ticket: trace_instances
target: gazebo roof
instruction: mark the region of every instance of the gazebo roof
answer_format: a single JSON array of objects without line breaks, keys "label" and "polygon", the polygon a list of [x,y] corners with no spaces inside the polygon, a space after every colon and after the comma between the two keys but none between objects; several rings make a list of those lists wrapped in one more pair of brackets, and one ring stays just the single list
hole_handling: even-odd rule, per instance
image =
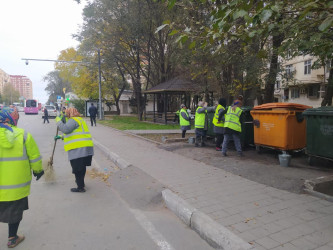
[{"label": "gazebo roof", "polygon": [[192,81],[177,77],[162,83],[149,89],[145,91],[141,91],[144,93],[151,94],[155,93],[172,92],[200,92],[200,89],[197,84],[193,83]]}]

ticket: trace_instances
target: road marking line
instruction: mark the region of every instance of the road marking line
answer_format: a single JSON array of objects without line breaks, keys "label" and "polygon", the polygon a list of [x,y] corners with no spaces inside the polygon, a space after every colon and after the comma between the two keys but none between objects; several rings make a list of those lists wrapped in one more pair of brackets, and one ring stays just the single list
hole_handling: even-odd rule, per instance
[{"label": "road marking line", "polygon": [[146,231],[154,242],[158,245],[161,250],[175,250],[156,229],[153,224],[149,221],[143,213],[138,210],[132,209],[130,209],[131,213],[135,216],[136,219],[139,223]]}]

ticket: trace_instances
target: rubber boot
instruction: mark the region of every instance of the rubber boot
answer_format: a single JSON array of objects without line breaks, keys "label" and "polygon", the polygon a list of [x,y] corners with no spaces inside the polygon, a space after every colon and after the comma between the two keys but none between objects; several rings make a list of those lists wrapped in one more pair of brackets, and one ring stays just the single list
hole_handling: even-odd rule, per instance
[{"label": "rubber boot", "polygon": [[195,143],[195,147],[199,147],[199,146],[201,143],[201,136],[196,136]]},{"label": "rubber boot", "polygon": [[202,136],[200,146],[202,147],[206,146],[205,142],[206,140],[206,136]]}]

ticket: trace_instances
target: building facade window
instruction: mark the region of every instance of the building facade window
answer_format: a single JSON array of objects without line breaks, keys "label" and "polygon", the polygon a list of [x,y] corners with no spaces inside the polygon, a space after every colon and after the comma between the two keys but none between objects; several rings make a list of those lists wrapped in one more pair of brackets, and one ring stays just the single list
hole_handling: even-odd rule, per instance
[{"label": "building facade window", "polygon": [[299,98],[300,96],[300,89],[298,88],[291,88],[291,98]]},{"label": "building facade window", "polygon": [[320,85],[309,85],[308,90],[308,97],[311,98],[319,98],[319,95]]},{"label": "building facade window", "polygon": [[293,65],[286,65],[286,72],[287,76],[290,76],[292,73],[293,69]]},{"label": "building facade window", "polygon": [[291,78],[292,80],[293,74],[294,69],[292,64],[288,65],[287,64],[285,70],[286,72],[286,79],[288,82]]},{"label": "building facade window", "polygon": [[306,75],[311,74],[311,60],[308,60],[304,62],[304,74]]}]

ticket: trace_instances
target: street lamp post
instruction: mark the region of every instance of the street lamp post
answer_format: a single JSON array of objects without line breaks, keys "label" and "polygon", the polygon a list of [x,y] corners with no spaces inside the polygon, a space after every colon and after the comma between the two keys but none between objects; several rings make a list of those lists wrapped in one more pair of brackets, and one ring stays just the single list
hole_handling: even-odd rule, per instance
[{"label": "street lamp post", "polygon": [[[101,91],[101,64],[100,53],[100,49],[98,49],[98,62],[99,80],[99,119],[102,120],[102,108]],[[90,62],[76,61],[69,61],[61,60],[43,59],[35,59],[27,58],[23,58],[20,60],[24,60],[27,66],[29,63],[29,61],[48,61],[52,62],[69,63],[87,64],[94,64]]]},{"label": "street lamp post", "polygon": [[99,119],[102,120],[102,108],[101,93],[101,64],[100,53],[100,49],[98,49],[98,63],[99,79]]}]

